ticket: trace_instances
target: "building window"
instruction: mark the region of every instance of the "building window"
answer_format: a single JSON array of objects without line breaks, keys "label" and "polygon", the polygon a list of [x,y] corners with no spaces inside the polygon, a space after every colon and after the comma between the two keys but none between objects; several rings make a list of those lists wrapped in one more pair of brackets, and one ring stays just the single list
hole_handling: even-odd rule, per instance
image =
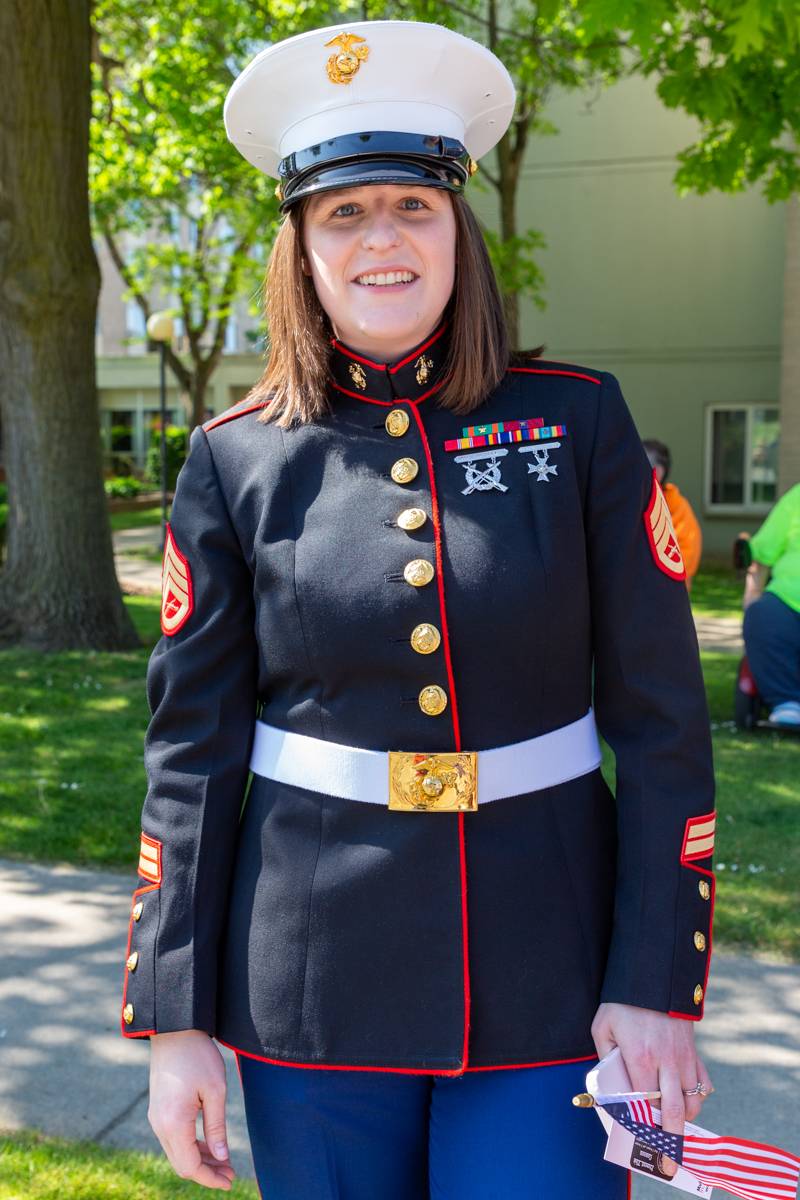
[{"label": "building window", "polygon": [[707,409],[706,448],[706,508],[716,512],[735,511],[767,512],[776,499],[779,434],[779,409],[773,406],[750,404],[751,405],[712,406]]}]

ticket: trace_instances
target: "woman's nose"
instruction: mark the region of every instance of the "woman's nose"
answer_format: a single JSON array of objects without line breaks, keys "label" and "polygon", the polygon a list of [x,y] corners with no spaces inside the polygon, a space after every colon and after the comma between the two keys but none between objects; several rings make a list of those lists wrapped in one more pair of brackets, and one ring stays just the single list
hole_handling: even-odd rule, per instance
[{"label": "woman's nose", "polygon": [[390,216],[376,216],[374,220],[368,222],[363,231],[363,244],[365,248],[375,250],[385,250],[398,244],[400,240],[399,228]]}]

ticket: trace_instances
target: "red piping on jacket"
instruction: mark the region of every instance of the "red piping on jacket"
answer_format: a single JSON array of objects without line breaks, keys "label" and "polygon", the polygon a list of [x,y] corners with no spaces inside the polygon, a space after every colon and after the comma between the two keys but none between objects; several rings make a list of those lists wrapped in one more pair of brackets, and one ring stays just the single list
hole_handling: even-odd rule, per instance
[{"label": "red piping on jacket", "polygon": [[[130,954],[130,948],[132,939],[133,921],[133,908],[139,895],[159,889],[160,885],[153,883],[136,889],[132,895],[127,944],[125,955],[126,963],[124,977],[122,1004],[122,1010],[125,1010],[128,981],[130,973],[127,968],[127,960]],[[143,1037],[156,1033],[155,1029],[140,1031],[129,1031],[125,1024],[123,1016],[120,1019],[122,1035],[130,1038]]]},{"label": "red piping on jacket", "polygon": [[[379,371],[386,372],[388,364],[384,363],[377,363],[350,350],[336,339],[331,339],[331,346],[346,357]],[[421,354],[441,337],[446,327],[446,322],[424,343],[415,349],[412,353],[389,369],[389,374],[393,374],[406,365],[415,357]]]},{"label": "red piping on jacket", "polygon": [[694,863],[687,861],[680,864],[686,869],[707,877],[710,881],[711,894],[710,901],[709,928],[707,954],[703,984],[703,998],[697,1014],[684,1013],[673,1011],[668,1012],[669,1017],[692,1021],[698,1021],[702,1019],[704,1011],[705,998],[712,954],[713,938],[713,926],[716,884],[714,872],[705,868],[698,867]]},{"label": "red piping on jacket", "polygon": [[261,401],[246,408],[236,410],[221,414],[218,418],[213,418],[202,426],[203,430],[206,432],[218,426],[245,415],[249,413],[266,407],[267,401]]},{"label": "red piping on jacket", "polygon": [[357,1065],[299,1062],[268,1057],[241,1050],[217,1036],[215,1040],[240,1055],[273,1065],[306,1069],[353,1071],[367,1071],[399,1074],[459,1076],[463,1073],[461,1068],[448,1069],[400,1068]]},{"label": "red piping on jacket", "polygon": [[547,375],[556,375],[577,378],[586,380],[602,386],[602,381],[595,377],[584,373],[576,372],[560,369],[549,369],[541,370],[537,368],[515,367],[510,367],[508,372],[519,373],[527,373]]},{"label": "red piping on jacket", "polygon": [[[456,693],[446,612],[441,542],[442,534],[437,491],[433,463],[426,431],[416,406],[412,404],[411,408],[420,433],[429,475],[431,490],[431,514],[434,532],[436,570],[445,663],[450,691],[451,716],[456,751],[461,751],[461,740]],[[468,936],[467,877],[464,820],[464,812],[458,814],[459,859],[461,891],[463,975],[464,1001],[464,1034],[462,1058],[462,1070],[466,1070],[468,1061],[470,1010],[471,1005]]]},{"label": "red piping on jacket", "polygon": [[409,363],[416,357],[420,355],[440,338],[446,327],[445,322],[427,341],[417,348],[405,358],[390,368],[389,374],[393,374]]},{"label": "red piping on jacket", "polygon": [[[461,1076],[464,1072],[461,1068],[448,1069],[387,1067],[383,1066],[336,1064],[299,1062],[263,1056],[239,1049],[215,1035],[215,1040],[234,1052],[238,1056],[242,1056],[271,1065],[302,1069],[348,1071],[453,1077]],[[566,1065],[582,1062],[597,1061],[597,1054],[573,1058],[516,1064],[502,1064],[494,1066],[465,1067],[466,1072],[482,1072],[496,1070],[506,1070]]]},{"label": "red piping on jacket", "polygon": [[486,1066],[474,1066],[466,1068],[468,1072],[483,1072],[487,1071],[521,1069],[573,1064],[583,1062],[598,1061],[597,1053],[586,1056],[556,1060],[546,1060],[535,1062],[490,1065]]},{"label": "red piping on jacket", "polygon": [[394,407],[402,402],[415,406],[419,404],[442,388],[448,379],[442,379],[430,389],[415,399],[404,398],[388,401],[370,397],[353,392],[332,381],[331,386],[348,397],[386,407]]}]

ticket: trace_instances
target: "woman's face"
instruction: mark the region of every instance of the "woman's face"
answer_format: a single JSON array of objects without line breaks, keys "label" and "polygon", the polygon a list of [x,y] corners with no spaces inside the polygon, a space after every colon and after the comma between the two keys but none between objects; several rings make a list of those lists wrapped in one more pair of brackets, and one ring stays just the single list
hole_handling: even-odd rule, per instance
[{"label": "woman's face", "polygon": [[303,217],[304,272],[312,277],[316,292],[338,339],[354,350],[378,361],[393,361],[424,340],[436,326],[452,293],[455,274],[456,221],[449,192],[437,188],[399,185],[368,185],[319,194],[310,199]]}]

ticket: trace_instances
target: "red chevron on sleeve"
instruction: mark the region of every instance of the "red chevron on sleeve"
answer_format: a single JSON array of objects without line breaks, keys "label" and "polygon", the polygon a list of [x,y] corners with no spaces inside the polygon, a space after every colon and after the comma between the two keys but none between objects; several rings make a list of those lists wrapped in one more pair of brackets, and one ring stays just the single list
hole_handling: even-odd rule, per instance
[{"label": "red chevron on sleeve", "polygon": [[191,573],[188,561],[181,553],[174,539],[171,528],[167,523],[162,570],[162,591],[161,628],[165,635],[172,636],[186,623],[194,608]]}]

